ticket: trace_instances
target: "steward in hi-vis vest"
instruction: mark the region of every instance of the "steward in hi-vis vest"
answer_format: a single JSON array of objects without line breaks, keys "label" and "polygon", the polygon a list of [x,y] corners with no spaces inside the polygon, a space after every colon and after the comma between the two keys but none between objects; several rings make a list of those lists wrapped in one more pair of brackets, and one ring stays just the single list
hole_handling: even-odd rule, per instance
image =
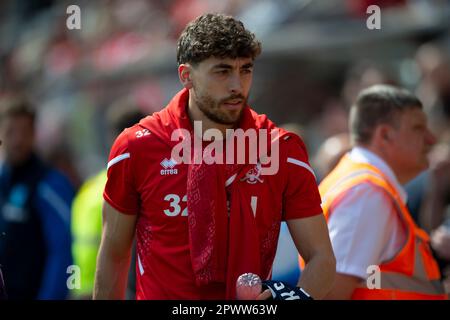
[{"label": "steward in hi-vis vest", "polygon": [[406,207],[402,202],[398,193],[381,171],[369,164],[354,162],[346,155],[326,179],[320,184],[319,188],[322,198],[322,207],[327,220],[333,213],[333,207],[338,205],[344,194],[360,183],[367,182],[380,189],[388,195],[400,218],[404,223],[407,229],[407,241],[397,254],[392,260],[383,262],[379,265],[381,276],[381,289],[369,289],[364,285],[356,288],[352,295],[351,299],[446,299],[444,289],[440,281],[440,273],[436,262],[433,257],[429,247],[429,238],[426,232],[421,229],[416,225]]}]

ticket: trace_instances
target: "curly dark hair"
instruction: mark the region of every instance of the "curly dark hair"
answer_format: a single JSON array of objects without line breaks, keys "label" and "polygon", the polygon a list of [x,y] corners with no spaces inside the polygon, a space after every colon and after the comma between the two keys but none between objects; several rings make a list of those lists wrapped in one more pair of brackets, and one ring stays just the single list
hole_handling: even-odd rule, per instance
[{"label": "curly dark hair", "polygon": [[219,14],[208,13],[200,16],[188,24],[181,34],[177,46],[177,60],[178,64],[188,63],[197,64],[210,57],[227,58],[249,57],[253,59],[257,57],[261,52],[261,44],[255,37],[255,35],[245,28],[242,22],[230,16]]}]

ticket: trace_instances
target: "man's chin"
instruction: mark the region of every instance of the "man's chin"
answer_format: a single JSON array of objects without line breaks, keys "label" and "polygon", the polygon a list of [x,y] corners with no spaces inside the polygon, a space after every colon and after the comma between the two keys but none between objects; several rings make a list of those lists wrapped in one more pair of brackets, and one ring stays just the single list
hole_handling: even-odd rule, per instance
[{"label": "man's chin", "polygon": [[418,164],[417,169],[418,174],[419,174],[424,171],[428,169],[430,165],[430,163],[428,159],[424,159]]},{"label": "man's chin", "polygon": [[228,110],[224,109],[221,116],[216,117],[216,122],[220,124],[232,125],[237,124],[240,120],[242,111],[242,107],[241,109],[233,110]]},{"label": "man's chin", "polygon": [[234,120],[232,119],[222,119],[214,121],[216,123],[222,125],[235,125],[239,123],[239,119]]},{"label": "man's chin", "polygon": [[228,124],[233,125],[235,125],[239,123],[241,118],[241,113],[239,113],[234,117],[233,117],[228,120]]},{"label": "man's chin", "polygon": [[241,111],[243,107],[243,103],[235,104],[222,103],[221,106],[222,109],[228,112],[239,112]]}]

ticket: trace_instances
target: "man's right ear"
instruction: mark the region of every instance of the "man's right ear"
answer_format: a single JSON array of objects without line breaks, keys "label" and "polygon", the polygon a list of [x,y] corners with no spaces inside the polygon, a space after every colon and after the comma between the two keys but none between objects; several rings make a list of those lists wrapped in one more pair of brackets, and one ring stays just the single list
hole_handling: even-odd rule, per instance
[{"label": "man's right ear", "polygon": [[194,86],[193,85],[191,74],[192,70],[192,66],[188,64],[180,64],[178,67],[178,73],[180,81],[184,87],[185,88],[189,90],[190,89]]},{"label": "man's right ear", "polygon": [[392,145],[394,137],[393,136],[394,132],[392,126],[391,126],[387,124],[379,124],[374,130],[372,135],[371,142],[373,144],[377,146],[383,150],[388,146]]}]

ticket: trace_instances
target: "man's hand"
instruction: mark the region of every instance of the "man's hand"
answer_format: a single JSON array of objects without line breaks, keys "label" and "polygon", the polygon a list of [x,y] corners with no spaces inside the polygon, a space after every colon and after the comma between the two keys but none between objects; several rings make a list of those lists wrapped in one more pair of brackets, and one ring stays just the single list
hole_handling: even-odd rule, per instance
[{"label": "man's hand", "polygon": [[[301,289],[297,287],[293,288],[285,283],[280,281],[264,281],[263,284],[263,288],[267,286],[267,289],[263,290],[259,296],[255,299],[260,301],[262,300],[266,300],[273,299],[273,295],[271,290],[268,285],[269,284],[273,287],[274,282],[279,284],[282,283],[286,289],[284,291],[288,292],[293,291],[298,291]],[[302,292],[299,300],[312,300],[312,297]],[[275,298],[274,300],[295,300],[293,299],[283,299],[283,297],[281,297],[281,290],[280,293],[280,297],[279,299]]]},{"label": "man's hand", "polygon": [[274,281],[268,280],[263,282],[263,288],[267,288],[270,292],[273,299],[276,300],[314,300],[306,291],[299,287],[293,287],[285,282],[281,281]]},{"label": "man's hand", "polygon": [[258,296],[256,300],[267,300],[271,298],[272,298],[272,294],[270,290],[271,289],[267,289],[265,290]]}]

